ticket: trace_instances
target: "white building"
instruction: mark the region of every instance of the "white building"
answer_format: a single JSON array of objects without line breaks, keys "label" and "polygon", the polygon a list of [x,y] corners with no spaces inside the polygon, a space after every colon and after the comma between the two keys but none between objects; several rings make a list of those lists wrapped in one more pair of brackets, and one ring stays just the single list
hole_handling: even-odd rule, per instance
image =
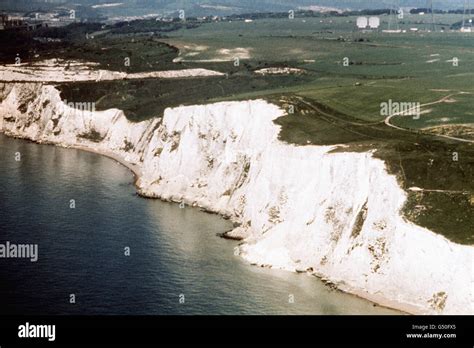
[{"label": "white building", "polygon": [[380,18],[378,17],[370,17],[368,21],[368,24],[371,29],[378,29],[380,26]]},{"label": "white building", "polygon": [[357,22],[356,24],[359,29],[366,29],[368,26],[368,18],[366,17],[359,17],[357,18]]}]

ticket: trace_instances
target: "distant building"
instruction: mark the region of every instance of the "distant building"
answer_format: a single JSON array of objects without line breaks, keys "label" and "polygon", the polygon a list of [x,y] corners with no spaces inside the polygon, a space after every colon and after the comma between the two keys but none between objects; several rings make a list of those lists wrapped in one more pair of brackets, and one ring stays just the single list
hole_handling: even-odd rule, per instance
[{"label": "distant building", "polygon": [[356,24],[359,30],[360,29],[366,29],[368,26],[368,18],[366,17],[358,17],[357,20]]},{"label": "distant building", "polygon": [[0,14],[0,30],[23,30],[28,31],[35,30],[42,27],[43,23],[39,22],[29,23],[26,21],[21,17],[11,17],[7,15],[3,14]]},{"label": "distant building", "polygon": [[470,19],[466,22],[467,21],[463,20],[463,24],[460,30],[462,32],[473,32],[472,23],[473,22],[472,19]]},{"label": "distant building", "polygon": [[6,23],[8,19],[8,16],[1,14],[0,15],[0,30],[4,30],[5,28]]},{"label": "distant building", "polygon": [[380,18],[378,17],[370,17],[368,23],[370,28],[373,29],[378,29],[380,26]]},{"label": "distant building", "polygon": [[15,29],[27,29],[27,26],[21,17],[11,17],[7,15],[3,14],[1,15],[0,16],[0,26],[2,30]]},{"label": "distant building", "polygon": [[380,18],[378,17],[369,17],[371,18],[363,17],[358,17],[357,20],[356,24],[358,29],[362,30],[369,29],[378,29],[380,26]]}]

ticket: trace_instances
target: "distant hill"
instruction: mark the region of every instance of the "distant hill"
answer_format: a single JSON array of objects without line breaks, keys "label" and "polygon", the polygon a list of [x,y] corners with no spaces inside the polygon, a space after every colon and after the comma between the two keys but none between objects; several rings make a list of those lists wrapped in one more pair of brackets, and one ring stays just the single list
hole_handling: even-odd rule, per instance
[{"label": "distant hill", "polygon": [[[106,13],[129,15],[139,15],[152,12],[171,11],[182,9],[187,10],[189,15],[201,15],[212,14],[221,15],[250,12],[264,12],[287,11],[291,9],[327,7],[329,9],[364,9],[387,8],[394,4],[395,0],[0,0],[0,10],[22,10],[47,9],[59,5],[72,6],[83,5],[89,7],[95,5],[111,3],[122,3],[122,5],[114,7],[103,7],[96,10]],[[434,8],[446,10],[462,8],[464,0],[434,0]],[[426,7],[428,0],[399,0],[402,7]]]}]

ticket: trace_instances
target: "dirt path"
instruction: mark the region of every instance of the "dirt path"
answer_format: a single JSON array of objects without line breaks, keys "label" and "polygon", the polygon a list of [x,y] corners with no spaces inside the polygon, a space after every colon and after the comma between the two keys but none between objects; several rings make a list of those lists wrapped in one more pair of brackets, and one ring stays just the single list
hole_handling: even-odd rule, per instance
[{"label": "dirt path", "polygon": [[368,126],[382,123],[381,122],[371,123],[359,123],[341,119],[337,117],[323,111],[316,106],[312,104],[307,102],[301,97],[297,97],[300,101],[300,102],[304,104],[308,107],[317,112],[320,117],[327,122],[332,124],[338,126],[346,131],[366,138],[373,139],[379,139],[381,138],[376,138],[356,131],[345,127],[337,123],[339,122],[343,122],[350,125],[361,126]]},{"label": "dirt path", "polygon": [[[409,132],[413,132],[412,130],[400,127],[395,125],[391,123],[392,118],[397,117],[395,116],[400,116],[401,113],[395,113],[395,114],[388,116],[384,121],[384,123],[388,126],[398,130]],[[444,103],[452,97],[456,95],[463,94],[465,94],[465,92],[459,92],[457,93],[451,94],[440,99],[436,101],[424,104],[421,105],[421,107]],[[438,137],[453,140],[468,143],[474,143],[474,140],[471,140],[454,137],[445,135],[434,134],[430,133],[431,136]]]},{"label": "dirt path", "polygon": [[438,193],[457,194],[463,194],[467,195],[472,193],[468,191],[444,190],[434,189],[425,189],[417,187],[412,187],[407,189],[409,190],[407,191],[418,192],[433,192]]}]

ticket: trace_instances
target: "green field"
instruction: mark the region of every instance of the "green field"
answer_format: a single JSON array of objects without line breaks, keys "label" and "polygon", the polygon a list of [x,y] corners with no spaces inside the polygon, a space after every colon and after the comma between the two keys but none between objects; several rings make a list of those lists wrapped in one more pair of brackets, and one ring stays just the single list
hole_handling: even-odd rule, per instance
[{"label": "green field", "polygon": [[[226,58],[218,51],[225,49],[232,53],[227,56],[229,60],[236,56],[249,56],[245,61],[277,65],[284,64],[305,69],[316,78],[312,82],[291,90],[302,96],[317,100],[343,113],[372,121],[380,120],[380,104],[390,99],[396,101],[430,103],[449,95],[462,92],[474,94],[474,86],[472,82],[474,62],[474,42],[472,34],[450,33],[416,33],[390,34],[377,32],[365,33],[352,31],[356,18],[312,18],[288,20],[269,19],[247,23],[239,22],[207,24],[191,31],[181,30],[171,33],[165,42],[180,48],[182,58],[187,62]],[[460,121],[449,122],[464,123],[469,122],[474,104],[470,94],[455,97],[456,102],[448,105],[439,104],[428,108],[433,110],[419,120],[401,120],[404,127],[419,128],[436,125],[445,122],[436,120],[447,118],[446,111],[450,112],[449,117]],[[425,27],[416,23],[419,16],[407,16],[406,27]],[[439,19],[449,24],[460,20],[461,16],[447,15]],[[346,56],[350,62],[350,66],[343,66],[342,62]],[[450,61],[456,57],[459,62],[457,67]],[[244,49],[237,52],[236,48]]]}]

